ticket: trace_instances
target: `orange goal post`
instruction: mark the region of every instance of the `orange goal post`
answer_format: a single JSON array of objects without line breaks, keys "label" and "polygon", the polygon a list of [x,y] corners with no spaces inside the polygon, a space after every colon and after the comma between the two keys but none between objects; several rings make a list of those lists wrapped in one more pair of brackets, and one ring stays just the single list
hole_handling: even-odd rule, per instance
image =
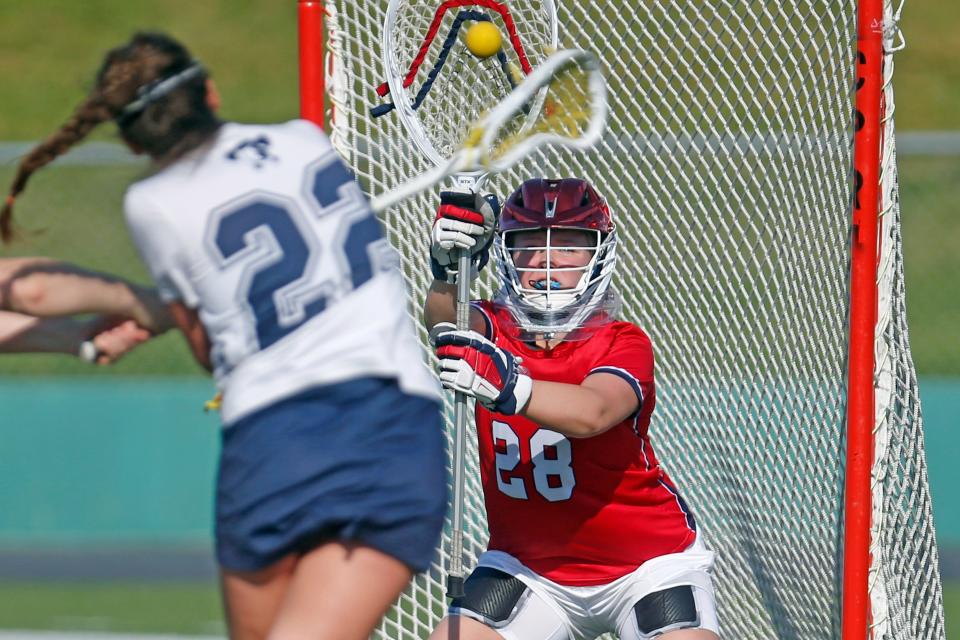
[{"label": "orange goal post", "polygon": [[[621,236],[615,284],[623,300],[623,317],[643,327],[655,343],[659,397],[650,432],[660,458],[692,507],[707,541],[717,553],[716,584],[723,637],[743,639],[943,640],[943,603],[923,443],[923,424],[906,320],[892,81],[901,7],[888,0],[735,0],[709,3],[700,0],[557,0],[557,46],[588,49],[600,59],[607,80],[610,114],[603,142],[587,153],[545,148],[485,185],[503,197],[525,177],[579,175],[593,182],[610,203]],[[379,194],[428,168],[395,117],[370,115],[385,100],[376,90],[385,79],[381,36],[389,0],[299,0],[301,115],[324,127],[369,194]],[[429,283],[428,236],[437,201],[437,189],[411,198],[381,215],[390,240],[399,251],[415,317]],[[384,620],[377,638],[425,638],[445,611],[444,585],[448,527],[431,571],[419,576]],[[455,1],[455,8],[482,12],[506,34],[503,6],[534,65],[550,52],[545,40],[526,29],[552,0]],[[487,542],[474,440],[468,437],[463,543],[468,571]],[[450,39],[449,59],[435,81],[458,111],[478,110],[475,86],[460,95],[454,72],[475,63],[460,39]],[[421,42],[443,0],[403,0],[423,20],[409,20],[410,42]],[[399,56],[436,58],[457,12],[451,10],[433,25],[440,34],[426,51],[404,50]],[[487,270],[477,293],[487,297],[495,285]],[[425,63],[411,80],[419,87],[432,68]]]}]

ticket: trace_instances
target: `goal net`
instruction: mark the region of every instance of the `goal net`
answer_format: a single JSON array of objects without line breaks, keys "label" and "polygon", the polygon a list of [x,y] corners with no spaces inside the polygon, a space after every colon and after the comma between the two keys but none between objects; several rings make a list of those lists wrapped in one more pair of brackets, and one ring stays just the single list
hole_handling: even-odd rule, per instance
[{"label": "goal net", "polygon": [[[851,226],[853,109],[857,4],[853,1],[659,0],[626,3],[609,0],[570,0],[557,4],[558,46],[590,49],[600,57],[608,83],[611,111],[605,141],[589,154],[544,149],[485,186],[504,197],[526,177],[582,176],[593,182],[610,203],[621,241],[615,285],[623,299],[623,317],[643,327],[653,340],[657,362],[658,402],[649,433],[663,463],[694,511],[704,537],[717,553],[716,584],[723,636],[748,639],[832,639],[840,636],[842,580],[847,352]],[[922,418],[907,334],[893,127],[893,95],[886,83],[881,179],[881,249],[876,340],[874,457],[869,616],[873,637],[906,640],[944,638],[941,588],[923,449]],[[326,129],[369,193],[380,193],[429,167],[392,113],[372,119],[370,110],[386,101],[375,90],[383,81],[381,37],[387,5],[386,0],[323,0]],[[383,217],[391,241],[399,249],[415,316],[429,283],[428,234],[437,203],[436,189],[388,211]],[[431,571],[418,577],[382,625],[379,638],[425,638],[445,612],[444,573],[449,526]],[[485,547],[486,533],[474,437],[468,436],[464,551],[468,571]],[[407,20],[409,41],[421,43],[440,1],[408,0],[423,8],[423,20]],[[519,28],[533,62],[545,56],[546,36]],[[541,11],[542,2],[504,2],[520,26],[524,11]],[[462,42],[456,40],[446,71],[471,64]],[[895,18],[886,7],[885,51],[895,49]],[[433,46],[440,47],[456,12],[444,16]],[[483,12],[506,33],[502,15],[485,7],[468,7]],[[457,98],[464,106],[484,98],[475,88]],[[432,67],[423,63],[414,84],[421,85]],[[476,292],[491,295],[489,273]],[[894,62],[888,53],[883,70],[888,82]]]}]

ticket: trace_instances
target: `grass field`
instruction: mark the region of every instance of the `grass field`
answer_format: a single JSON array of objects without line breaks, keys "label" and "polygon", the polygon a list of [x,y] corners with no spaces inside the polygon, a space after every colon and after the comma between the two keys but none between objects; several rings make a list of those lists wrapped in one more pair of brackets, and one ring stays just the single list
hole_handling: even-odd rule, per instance
[{"label": "grass field", "polygon": [[896,120],[901,130],[960,130],[960,111],[956,107],[960,102],[960,32],[955,28],[957,15],[956,4],[950,1],[934,0],[909,0],[904,5],[901,26],[907,45],[895,58],[895,86],[897,107]]},{"label": "grass field", "polygon": [[949,291],[957,292],[957,282],[960,277],[960,218],[957,214],[957,204],[960,200],[960,156],[942,158],[905,157],[900,159],[900,191],[903,225],[907,309],[911,348],[918,372],[925,376],[960,376],[960,295],[944,295]]},{"label": "grass field", "polygon": [[3,115],[0,119],[0,140],[31,140],[47,134],[69,115],[93,82],[92,78],[106,49],[124,42],[135,29],[162,29],[190,44],[192,52],[212,70],[225,99],[225,118],[257,122],[286,120],[297,115],[296,1],[267,0],[215,0],[196,2],[189,0],[132,1],[102,0],[42,0],[38,2],[4,1],[0,3],[0,99]]},{"label": "grass field", "polygon": [[[960,297],[945,295],[960,276],[960,258],[955,249],[960,243],[960,219],[955,213],[960,197],[960,157],[933,158],[907,157],[900,159],[900,171],[905,247],[908,316],[913,357],[921,376],[960,376]],[[123,189],[144,170],[135,166],[54,166],[37,174],[29,192],[18,205],[18,218],[27,229],[40,232],[3,251],[5,255],[50,255],[146,282],[146,274],[129,242],[120,212]],[[127,358],[111,371],[94,370],[71,358],[54,356],[39,358],[35,356],[7,357],[0,360],[0,374],[82,375],[202,375],[179,337],[172,335],[161,337]],[[0,167],[0,184],[6,183],[12,174],[12,167]]]},{"label": "grass field", "polygon": [[[188,0],[83,0],[42,0],[38,2],[2,1],[0,5],[0,100],[3,116],[0,120],[0,140],[30,140],[47,134],[68,115],[87,89],[105,48],[123,42],[134,29],[161,28],[190,43],[194,53],[212,69],[225,99],[225,117],[258,122],[288,119],[296,114],[296,0],[209,0],[199,3]],[[940,0],[909,0],[904,8],[902,26],[909,46],[896,57],[897,123],[902,129],[960,129],[960,45],[953,3]]]},{"label": "grass field", "polygon": [[[223,633],[218,595],[214,586],[203,584],[123,584],[110,583],[96,585],[40,584],[0,585],[0,629],[35,629],[194,634],[201,635]],[[945,585],[946,638],[960,637],[960,583]]]},{"label": "grass field", "polygon": [[[0,140],[34,140],[53,131],[84,96],[105,48],[124,41],[134,29],[161,28],[192,44],[193,52],[213,71],[224,98],[223,115],[229,119],[258,122],[284,120],[297,114],[296,2],[292,0],[210,0],[201,4],[190,1],[44,0],[40,2],[0,2]],[[942,295],[960,275],[960,261],[951,248],[960,245],[960,223],[954,212],[960,189],[960,158],[900,159],[907,259],[908,309],[914,358],[921,375],[960,375],[960,298]],[[44,253],[143,280],[144,273],[126,239],[118,211],[123,188],[141,170],[128,167],[65,167],[39,172],[17,211],[28,227],[46,232],[2,253],[7,255]],[[952,3],[933,0],[911,0],[905,5],[902,25],[909,46],[896,57],[897,123],[900,130],[960,128],[960,35],[951,27]],[[134,355],[112,372],[118,374],[201,375],[178,340],[167,336]],[[64,358],[6,358],[0,366],[0,373],[89,373],[90,369]],[[9,182],[14,166],[0,165],[0,189]],[[116,139],[111,127],[102,128],[94,139]]]},{"label": "grass field", "polygon": [[222,634],[224,629],[218,593],[214,585],[202,583],[170,584],[120,583],[84,584],[53,584],[45,583],[9,584],[0,585],[0,629],[32,629],[156,633],[171,633],[193,635]]}]

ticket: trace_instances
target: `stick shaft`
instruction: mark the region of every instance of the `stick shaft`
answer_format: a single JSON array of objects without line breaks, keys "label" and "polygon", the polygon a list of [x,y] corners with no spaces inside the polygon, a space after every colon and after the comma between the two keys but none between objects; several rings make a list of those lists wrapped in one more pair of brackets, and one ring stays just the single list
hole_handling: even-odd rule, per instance
[{"label": "stick shaft", "polygon": [[[455,449],[453,459],[453,506],[451,543],[448,570],[448,597],[455,598],[463,595],[463,578],[464,572],[462,563],[463,547],[463,520],[465,475],[464,471],[465,447],[467,420],[467,399],[465,394],[458,391],[455,395]],[[462,251],[458,261],[456,318],[456,325],[459,330],[469,329],[471,269],[470,251]]]}]

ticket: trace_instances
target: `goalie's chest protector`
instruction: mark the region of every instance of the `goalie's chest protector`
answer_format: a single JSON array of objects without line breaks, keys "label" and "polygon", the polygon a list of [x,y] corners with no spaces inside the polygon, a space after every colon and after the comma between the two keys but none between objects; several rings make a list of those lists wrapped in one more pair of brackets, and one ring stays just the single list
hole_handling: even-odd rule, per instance
[{"label": "goalie's chest protector", "polygon": [[510,320],[506,312],[485,301],[479,306],[490,321],[496,344],[523,358],[522,364],[534,379],[579,385],[589,374],[601,372],[619,376],[632,386],[641,400],[639,411],[603,434],[590,438],[568,438],[524,417],[499,415],[477,405],[476,417],[481,473],[490,533],[489,549],[510,553],[530,569],[555,582],[568,585],[594,585],[607,583],[631,572],[648,559],[686,549],[696,536],[692,513],[656,459],[647,432],[655,402],[652,349],[649,338],[638,327],[626,322],[610,322],[585,340],[565,342],[550,351],[537,350],[508,336],[502,329]]}]

